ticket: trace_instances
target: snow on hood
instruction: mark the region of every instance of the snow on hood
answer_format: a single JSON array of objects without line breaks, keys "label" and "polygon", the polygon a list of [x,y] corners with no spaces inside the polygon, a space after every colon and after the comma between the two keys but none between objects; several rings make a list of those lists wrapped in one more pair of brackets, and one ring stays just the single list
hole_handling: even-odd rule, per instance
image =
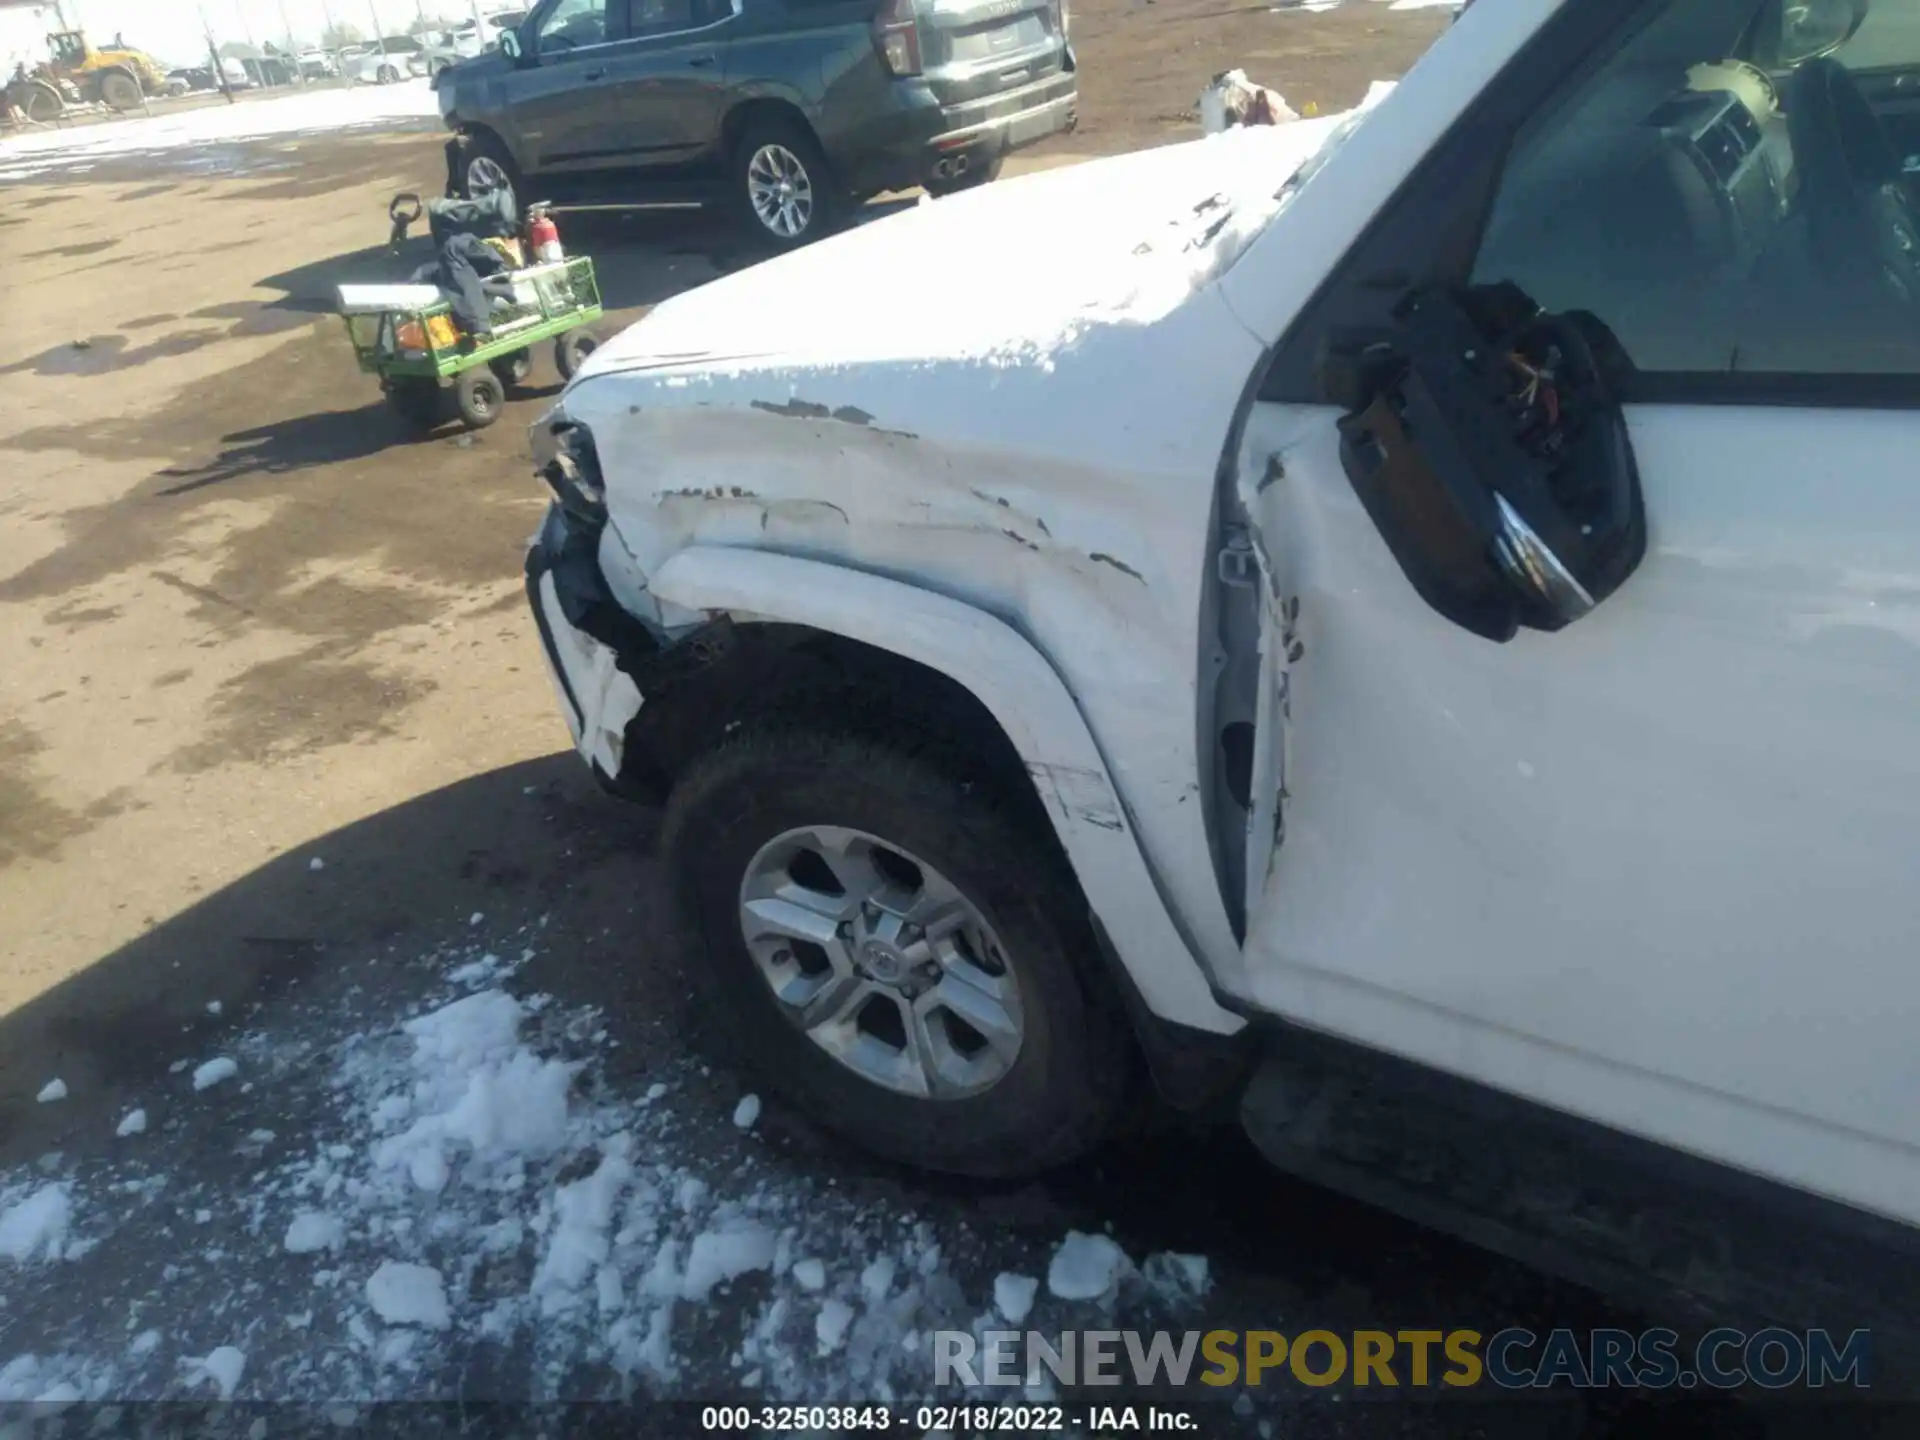
[{"label": "snow on hood", "polygon": [[675,297],[596,352],[580,378],[639,369],[825,365],[1047,354],[1094,324],[1152,324],[1224,273],[1280,207],[1284,185],[1341,127],[1345,117],[1335,116],[1277,126],[1236,129],[1195,141],[1033,174],[911,208]]}]

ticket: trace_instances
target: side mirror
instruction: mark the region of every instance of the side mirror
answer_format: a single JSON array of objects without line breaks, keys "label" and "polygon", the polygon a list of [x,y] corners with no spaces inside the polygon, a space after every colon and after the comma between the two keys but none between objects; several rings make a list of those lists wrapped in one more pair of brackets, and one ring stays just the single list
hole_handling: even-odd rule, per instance
[{"label": "side mirror", "polygon": [[1414,588],[1440,614],[1473,633],[1504,644],[1523,626],[1554,632],[1587,614],[1631,576],[1645,554],[1646,526],[1637,467],[1609,377],[1627,361],[1601,322],[1586,314],[1546,315],[1514,286],[1500,285],[1469,290],[1421,289],[1396,306],[1392,332],[1357,353],[1323,360],[1322,385],[1348,411],[1339,422],[1342,461],[1351,484]]},{"label": "side mirror", "polygon": [[499,43],[501,51],[517,65],[521,62],[525,53],[517,30],[509,28],[502,32]]}]

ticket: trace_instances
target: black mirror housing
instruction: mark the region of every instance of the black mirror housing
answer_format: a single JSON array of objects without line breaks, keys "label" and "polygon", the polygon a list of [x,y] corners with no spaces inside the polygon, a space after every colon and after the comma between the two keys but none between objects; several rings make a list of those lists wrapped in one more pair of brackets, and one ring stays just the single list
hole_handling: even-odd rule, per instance
[{"label": "black mirror housing", "polygon": [[1414,290],[1396,307],[1391,335],[1364,348],[1336,350],[1322,363],[1322,388],[1348,411],[1340,421],[1342,463],[1352,485],[1409,580],[1433,609],[1473,633],[1504,644],[1523,626],[1554,632],[1586,614],[1620,586],[1644,557],[1647,530],[1637,468],[1611,381],[1626,359],[1599,321],[1580,312],[1547,316],[1514,286],[1435,288]]}]

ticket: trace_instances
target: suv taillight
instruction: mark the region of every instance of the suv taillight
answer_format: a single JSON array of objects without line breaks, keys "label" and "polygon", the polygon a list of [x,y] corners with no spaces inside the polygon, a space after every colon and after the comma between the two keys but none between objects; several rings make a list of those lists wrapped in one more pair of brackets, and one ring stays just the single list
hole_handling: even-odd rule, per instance
[{"label": "suv taillight", "polygon": [[894,76],[918,76],[922,70],[920,42],[912,0],[883,0],[872,25],[874,45],[884,62]]}]

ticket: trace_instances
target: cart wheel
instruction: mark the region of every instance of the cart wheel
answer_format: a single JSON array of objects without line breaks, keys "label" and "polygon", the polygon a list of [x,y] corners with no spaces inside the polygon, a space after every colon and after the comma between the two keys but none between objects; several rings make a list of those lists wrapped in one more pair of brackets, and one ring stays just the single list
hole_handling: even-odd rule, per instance
[{"label": "cart wheel", "polygon": [[439,424],[442,417],[442,394],[439,386],[429,381],[413,380],[394,380],[385,387],[385,397],[389,405],[408,422],[422,429],[430,429]]},{"label": "cart wheel", "polygon": [[530,348],[523,348],[490,361],[489,366],[505,388],[510,389],[524,384],[532,373],[534,362]]},{"label": "cart wheel", "polygon": [[597,337],[589,330],[583,328],[571,331],[561,336],[555,343],[555,363],[561,378],[570,381],[598,346]]},{"label": "cart wheel", "polygon": [[498,420],[504,401],[504,388],[499,378],[487,366],[476,366],[460,374],[454,388],[455,400],[462,421],[471,429],[485,428]]}]

